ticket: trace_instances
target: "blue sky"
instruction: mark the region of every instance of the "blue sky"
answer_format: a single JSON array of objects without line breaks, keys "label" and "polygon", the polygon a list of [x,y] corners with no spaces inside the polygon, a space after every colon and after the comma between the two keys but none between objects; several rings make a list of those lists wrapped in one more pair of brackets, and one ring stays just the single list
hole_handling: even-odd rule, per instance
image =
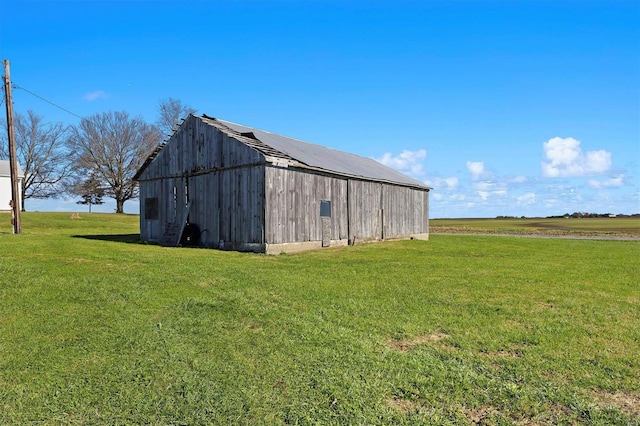
[{"label": "blue sky", "polygon": [[[10,59],[12,82],[82,117],[105,111],[123,111],[155,122],[159,100],[172,97],[208,115],[377,159],[432,186],[431,217],[549,216],[578,211],[625,213],[640,213],[640,3],[636,1],[310,1],[110,1],[0,0],[0,59]],[[15,112],[25,113],[29,108],[50,121],[77,124],[79,119],[20,89],[13,90]],[[83,211],[71,200],[26,200],[27,210]],[[127,212],[138,213],[137,201],[124,204]],[[114,203],[107,203],[97,210],[114,211]]]}]

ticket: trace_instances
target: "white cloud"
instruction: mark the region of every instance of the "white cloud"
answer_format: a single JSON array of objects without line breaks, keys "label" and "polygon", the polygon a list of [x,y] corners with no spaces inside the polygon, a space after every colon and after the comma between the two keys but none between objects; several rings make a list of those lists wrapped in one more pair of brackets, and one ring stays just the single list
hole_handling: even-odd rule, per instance
[{"label": "white cloud", "polygon": [[580,141],[573,138],[565,138],[555,137],[542,144],[545,156],[548,161],[542,163],[542,169],[544,177],[576,177],[597,174],[605,172],[611,167],[611,153],[605,150],[589,151],[583,155],[580,145]]},{"label": "white cloud", "polygon": [[458,186],[459,182],[458,178],[456,177],[451,177],[443,179],[443,181],[447,187],[452,189]]},{"label": "white cloud", "polygon": [[585,170],[588,173],[601,173],[606,171],[610,168],[612,163],[611,158],[611,153],[604,150],[600,150],[596,151],[588,151],[586,155]]},{"label": "white cloud", "polygon": [[471,175],[473,180],[479,179],[485,172],[484,167],[484,163],[482,162],[475,162],[467,161],[466,164],[467,168]]},{"label": "white cloud", "polygon": [[617,177],[604,180],[605,181],[589,180],[588,184],[593,188],[599,189],[602,188],[606,188],[619,187],[623,186],[624,182],[624,175],[620,173]]},{"label": "white cloud", "polygon": [[536,197],[535,193],[530,192],[523,195],[519,196],[516,197],[517,204],[520,206],[527,206],[534,205],[536,202]]},{"label": "white cloud", "polygon": [[528,181],[527,177],[523,176],[515,176],[517,177],[513,177],[508,180],[509,183],[524,183]]},{"label": "white cloud", "polygon": [[88,101],[93,101],[99,99],[105,99],[109,98],[109,96],[106,92],[101,90],[97,90],[97,91],[88,92],[84,94],[83,99],[87,100]]},{"label": "white cloud", "polygon": [[553,208],[555,209],[560,203],[561,202],[557,199],[555,198],[545,199],[545,205],[544,203],[545,208]]},{"label": "white cloud", "polygon": [[403,150],[399,155],[395,156],[388,152],[384,154],[381,158],[373,158],[377,161],[387,166],[402,172],[419,180],[425,176],[423,161],[426,159],[427,151],[423,149],[420,149],[416,151]]},{"label": "white cloud", "polygon": [[477,191],[476,193],[478,194],[483,201],[487,201],[487,200],[489,197],[490,193],[487,191]]},{"label": "white cloud", "polygon": [[479,190],[475,192],[482,200],[483,201],[487,201],[491,196],[503,197],[507,195],[507,191],[505,190],[497,190],[487,191]]},{"label": "white cloud", "polygon": [[450,189],[448,190],[454,189],[459,185],[459,179],[454,176],[452,177],[444,178],[436,177],[429,180],[425,180],[424,184],[434,187],[434,189]]},{"label": "white cloud", "polygon": [[479,191],[485,191],[495,195],[505,195],[507,191],[508,187],[507,181],[499,178],[493,178],[496,180],[483,180],[472,182],[472,186],[474,190]]},{"label": "white cloud", "polygon": [[490,190],[496,187],[496,184],[490,181],[479,181],[481,182],[476,182],[473,184],[474,188],[480,190],[485,191]]}]

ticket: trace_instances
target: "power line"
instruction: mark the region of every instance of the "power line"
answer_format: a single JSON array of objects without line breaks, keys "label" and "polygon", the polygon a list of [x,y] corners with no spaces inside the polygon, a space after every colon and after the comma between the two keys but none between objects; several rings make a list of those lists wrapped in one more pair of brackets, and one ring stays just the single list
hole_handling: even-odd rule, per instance
[{"label": "power line", "polygon": [[15,89],[21,89],[35,97],[36,97],[54,106],[55,107],[60,109],[80,119],[84,118],[80,116],[44,98],[30,91],[25,88],[13,83],[12,86]]}]

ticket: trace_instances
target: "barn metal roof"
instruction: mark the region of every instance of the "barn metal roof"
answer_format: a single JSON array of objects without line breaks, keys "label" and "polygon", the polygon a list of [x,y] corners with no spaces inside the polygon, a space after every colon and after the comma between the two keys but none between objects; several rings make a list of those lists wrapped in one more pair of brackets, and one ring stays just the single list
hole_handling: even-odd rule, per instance
[{"label": "barn metal roof", "polygon": [[204,114],[202,118],[218,122],[243,136],[253,138],[293,159],[310,167],[320,169],[345,175],[395,183],[427,189],[432,189],[419,181],[386,166],[372,159],[318,145],[239,124],[209,117]]},{"label": "barn metal roof", "polygon": [[[10,177],[10,162],[7,160],[0,160],[0,177]],[[19,164],[18,167],[18,177],[23,179],[24,175],[24,174]]]}]

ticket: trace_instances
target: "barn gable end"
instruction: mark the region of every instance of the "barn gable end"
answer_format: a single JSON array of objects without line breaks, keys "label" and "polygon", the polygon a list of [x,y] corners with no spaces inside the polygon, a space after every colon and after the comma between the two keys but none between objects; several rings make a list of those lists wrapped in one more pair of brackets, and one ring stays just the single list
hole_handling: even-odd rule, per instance
[{"label": "barn gable end", "polygon": [[[371,160],[209,117],[190,115],[166,143],[151,156],[135,176],[140,185],[141,212],[140,216],[141,240],[159,242],[169,223],[187,221],[191,232],[197,232],[197,238],[182,242],[215,248],[274,253],[393,238],[428,238],[428,198],[429,188],[410,178]],[[349,169],[349,161],[355,166]]]}]

